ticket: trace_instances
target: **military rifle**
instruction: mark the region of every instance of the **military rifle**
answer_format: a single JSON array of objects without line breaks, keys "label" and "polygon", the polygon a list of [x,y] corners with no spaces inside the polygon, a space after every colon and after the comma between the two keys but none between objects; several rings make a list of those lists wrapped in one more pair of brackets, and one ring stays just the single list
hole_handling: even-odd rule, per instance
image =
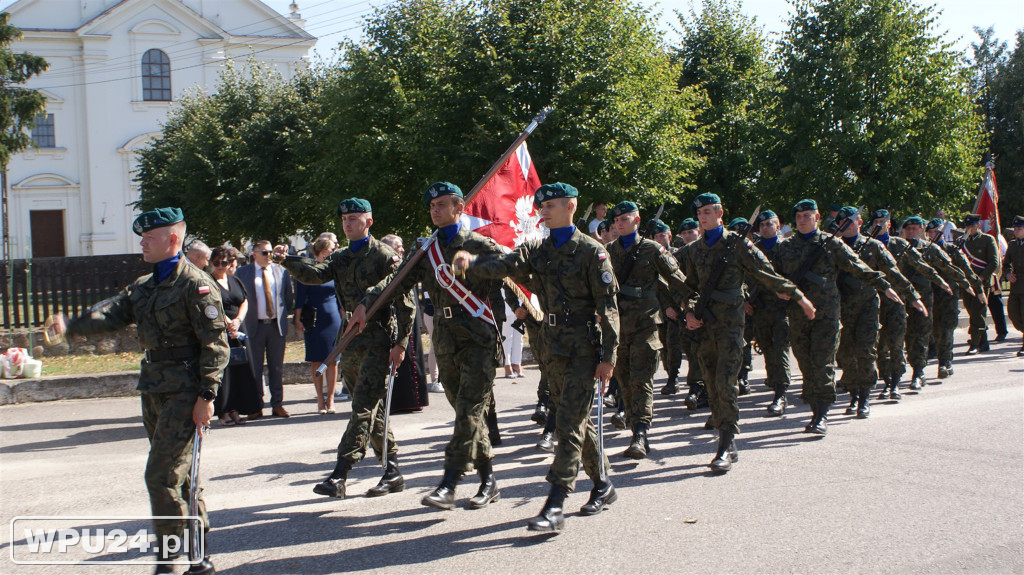
[{"label": "military rifle", "polygon": [[577,229],[586,230],[582,233],[589,234],[588,219],[592,211],[594,204],[595,203],[591,202],[583,214],[581,218],[577,220],[576,225]]},{"label": "military rifle", "polygon": [[637,262],[639,257],[639,249],[644,239],[648,236],[653,234],[654,222],[660,218],[665,208],[664,202],[659,208],[653,219],[649,221],[647,225],[642,231],[638,230],[638,237],[627,253],[624,261],[617,275],[618,282],[620,286],[624,284],[631,274],[633,268]]}]

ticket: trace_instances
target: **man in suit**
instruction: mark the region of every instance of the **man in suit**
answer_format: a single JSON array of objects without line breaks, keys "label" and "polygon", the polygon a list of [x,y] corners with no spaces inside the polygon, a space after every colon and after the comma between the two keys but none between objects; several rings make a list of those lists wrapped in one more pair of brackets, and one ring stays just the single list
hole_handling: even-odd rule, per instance
[{"label": "man in suit", "polygon": [[[288,328],[287,313],[293,306],[293,287],[289,273],[281,266],[271,262],[272,246],[268,240],[260,240],[253,245],[253,262],[237,269],[236,275],[243,283],[249,295],[250,310],[244,321],[243,330],[249,338],[249,346],[254,373],[262,375],[265,357],[267,369],[267,380],[271,395],[272,416],[288,418],[290,414],[283,408],[283,395],[282,378],[286,336]],[[250,414],[250,419],[262,418],[262,412]]]}]

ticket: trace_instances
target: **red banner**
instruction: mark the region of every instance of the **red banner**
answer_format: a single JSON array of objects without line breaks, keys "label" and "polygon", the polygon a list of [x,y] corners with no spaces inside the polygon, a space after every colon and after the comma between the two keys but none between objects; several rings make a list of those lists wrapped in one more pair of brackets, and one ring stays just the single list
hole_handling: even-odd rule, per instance
[{"label": "red banner", "polygon": [[469,229],[490,237],[502,246],[511,249],[529,239],[542,239],[545,234],[540,218],[533,205],[533,194],[541,185],[540,181],[524,142],[465,208],[464,223],[469,225]]}]

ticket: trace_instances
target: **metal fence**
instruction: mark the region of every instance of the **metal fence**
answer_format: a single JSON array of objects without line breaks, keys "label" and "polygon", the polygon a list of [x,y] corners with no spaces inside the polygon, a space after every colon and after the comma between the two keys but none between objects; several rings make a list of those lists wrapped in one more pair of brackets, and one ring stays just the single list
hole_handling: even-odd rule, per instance
[{"label": "metal fence", "polygon": [[[49,315],[60,312],[70,317],[77,316],[92,305],[114,295],[131,282],[152,270],[152,265],[145,263],[140,254],[52,258],[39,258],[28,260],[14,260],[12,268],[7,261],[0,262],[0,292],[3,304],[3,329],[8,329],[40,327]],[[13,274],[13,292],[9,281]]]}]

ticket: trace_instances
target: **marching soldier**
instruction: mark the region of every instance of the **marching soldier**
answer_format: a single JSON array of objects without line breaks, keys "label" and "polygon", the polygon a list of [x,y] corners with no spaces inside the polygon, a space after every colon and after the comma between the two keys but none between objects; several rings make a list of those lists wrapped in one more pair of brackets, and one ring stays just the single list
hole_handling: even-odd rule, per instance
[{"label": "marching soldier", "polygon": [[865,265],[849,247],[833,235],[818,229],[819,216],[816,201],[804,199],[793,206],[797,233],[779,242],[777,259],[780,273],[801,287],[806,297],[810,298],[818,312],[810,319],[791,308],[789,312],[792,347],[803,377],[802,399],[812,407],[813,418],[804,431],[823,436],[827,433],[827,412],[836,397],[835,382],[835,359],[838,346],[840,307],[837,277],[840,271],[846,272],[902,305],[902,301],[881,274]]},{"label": "marching soldier", "polygon": [[[883,299],[880,306],[881,329],[879,333],[877,366],[885,385],[877,399],[882,400],[888,398],[899,401],[902,397],[898,387],[906,367],[906,359],[904,353],[908,313],[905,304]],[[923,256],[904,239],[889,234],[889,211],[879,208],[871,214],[873,228],[881,230],[875,238],[885,246],[896,261],[901,273],[914,284],[915,290],[929,288],[931,281],[938,284],[945,283],[930,266],[924,261]]]},{"label": "marching soldier", "polygon": [[[937,377],[942,380],[953,374],[952,362],[953,358],[953,340],[959,317],[960,287],[948,277],[953,294],[948,294],[943,291],[936,291],[933,296],[932,321],[932,334],[938,366]],[[926,230],[933,244],[944,250],[951,261],[964,275],[973,289],[973,294],[982,294],[980,280],[974,272],[962,253],[954,243],[943,241],[942,234],[945,223],[942,219],[934,218],[926,226]]]},{"label": "marching soldier", "polygon": [[[143,259],[153,265],[153,272],[139,278],[116,296],[93,306],[87,313],[70,321],[64,330],[71,335],[88,335],[115,331],[136,323],[140,346],[145,350],[137,388],[141,393],[142,419],[150,444],[145,479],[154,516],[185,516],[188,512],[191,487],[189,480],[195,433],[208,425],[214,411],[214,402],[229,355],[226,327],[219,288],[211,277],[191,264],[180,252],[187,228],[181,210],[172,206],[142,213],[134,221],[133,230],[141,239]],[[175,537],[185,542],[186,520],[158,519],[153,521],[158,543]],[[205,558],[189,568],[188,574],[211,574],[215,571],[204,543]],[[198,487],[198,511],[206,532],[210,526],[201,491]],[[157,548],[160,561],[175,561],[178,557],[165,548]],[[157,566],[156,573],[174,573],[174,566],[166,563]]]},{"label": "marching soldier", "polygon": [[[1014,240],[1010,242],[1005,256],[1003,260],[1003,267],[1005,275],[1010,284],[1010,291],[1008,295],[1007,311],[1013,326],[1024,335],[1024,216],[1018,216],[1013,219],[1012,224],[1014,235]],[[1024,342],[1017,353],[1018,357],[1024,356]]]},{"label": "marching soldier", "polygon": [[[699,343],[696,338],[686,337],[681,337],[681,344],[687,358],[687,372],[686,379],[688,387],[688,394],[684,402],[688,410],[695,410],[708,406],[708,397],[698,357],[698,351]],[[680,225],[677,237],[684,242],[673,254],[682,270],[685,266],[683,261],[687,257],[685,248],[697,240],[700,236],[699,223],[694,218],[687,218]]]},{"label": "marching soldier", "polygon": [[638,232],[641,220],[637,204],[623,200],[609,211],[620,237],[605,246],[619,283],[618,304],[620,323],[618,358],[615,375],[626,410],[626,424],[631,427],[633,435],[629,446],[622,455],[634,459],[645,458],[649,449],[648,432],[653,416],[653,378],[658,362],[658,352],[663,347],[658,337],[661,308],[659,297],[659,278],[665,281],[678,299],[684,301],[689,290],[675,260],[664,247],[652,240],[643,238]]},{"label": "marching soldier", "polygon": [[[837,357],[842,366],[842,375],[840,383],[851,395],[851,402],[845,413],[863,419],[870,416],[870,393],[878,378],[876,365],[879,324],[880,299],[877,290],[865,282],[845,272],[840,272],[836,278],[840,293],[841,320],[842,326]],[[896,289],[901,297],[918,312],[927,312],[912,284],[899,270],[895,259],[878,240],[859,234],[863,223],[858,208],[847,206],[838,211],[834,220],[837,228],[845,228],[841,235],[843,242],[869,267],[884,274],[885,279]]]},{"label": "marching soldier", "polygon": [[[742,359],[740,372],[738,376],[738,396],[744,396],[750,394],[749,374],[752,369],[753,343],[753,325],[752,316],[754,311],[751,303],[751,292],[752,286],[744,279],[743,291],[745,300],[744,305],[745,316],[744,323]],[[726,228],[727,230],[746,235],[744,230],[748,229],[748,222],[741,217],[737,217],[732,220]]]},{"label": "marching soldier", "polygon": [[[494,476],[492,462],[493,453],[485,417],[492,400],[493,381],[500,351],[495,311],[502,300],[500,282],[486,281],[464,283],[454,276],[448,262],[459,249],[478,254],[502,253],[500,247],[492,240],[469,230],[459,222],[465,206],[461,189],[451,183],[439,182],[428,186],[422,201],[429,209],[432,222],[437,228],[437,236],[424,259],[398,284],[395,297],[404,297],[418,282],[423,282],[435,305],[435,325],[432,342],[446,397],[455,410],[455,423],[452,437],[445,450],[444,475],[438,487],[422,499],[423,505],[452,510],[455,502],[455,487],[464,474],[475,467],[481,480],[477,494],[469,500],[468,509],[481,508],[499,499],[500,493]],[[366,311],[380,296],[395,274],[391,274],[366,292],[361,302],[353,311],[346,330],[363,329],[367,324]]]},{"label": "marching soldier", "polygon": [[815,317],[815,308],[793,283],[776,274],[768,261],[744,236],[724,229],[722,202],[716,194],[704,193],[694,199],[693,208],[704,232],[703,238],[687,246],[684,271],[687,285],[700,296],[686,311],[686,326],[692,333],[707,325],[700,337],[699,355],[705,377],[712,414],[712,423],[719,433],[718,450],[710,465],[713,472],[726,473],[738,459],[734,438],[739,431],[738,421],[739,417],[737,376],[740,368],[743,339],[744,312],[742,287],[744,275],[779,295],[783,299],[793,299],[808,317]]},{"label": "marching soldier", "polygon": [[[994,276],[999,264],[999,249],[995,238],[981,231],[980,226],[981,215],[971,214],[964,217],[964,235],[956,242],[975,272],[981,280],[986,303],[989,297]],[[979,352],[989,352],[989,346],[986,319],[985,321],[987,307],[976,298],[967,297],[963,300],[970,319],[969,331],[971,337],[967,355],[973,355]]]},{"label": "marching soldier", "polygon": [[564,526],[563,508],[566,497],[574,488],[581,461],[585,471],[594,484],[589,501],[580,510],[581,515],[595,515],[618,498],[611,481],[607,477],[610,465],[597,448],[596,427],[589,416],[598,380],[603,389],[615,367],[619,320],[615,297],[617,286],[605,248],[572,225],[579,192],[570,184],[556,183],[542,186],[536,191],[534,202],[550,231],[549,237],[541,241],[527,241],[508,254],[476,258],[467,252],[457,253],[452,265],[467,270],[467,278],[511,278],[521,281],[531,274],[539,284],[540,300],[551,303],[547,317],[549,366],[548,375],[558,439],[554,460],[545,479],[552,485],[541,513],[529,521],[528,528],[533,531],[549,532],[560,531]]},{"label": "marching soldier", "polygon": [[[662,322],[659,326],[659,338],[662,343],[662,363],[668,377],[665,385],[659,392],[663,395],[674,395],[677,391],[677,381],[683,354],[681,331],[682,310],[672,298],[666,284],[659,282],[660,292],[659,292],[662,308]],[[676,238],[672,236],[669,226],[656,219],[653,223],[654,240],[672,253],[671,245]]]},{"label": "marching soldier", "polygon": [[[790,333],[787,308],[788,303],[769,290],[762,290],[755,285],[750,304],[753,308],[752,322],[754,338],[758,343],[764,358],[766,370],[765,385],[774,391],[773,399],[767,410],[770,416],[781,417],[784,413],[787,405],[786,392],[791,382],[789,359]],[[754,227],[760,236],[753,243],[775,267],[781,222],[772,210],[764,210],[755,218]]]},{"label": "marching soldier", "polygon": [[[402,491],[405,485],[397,460],[398,449],[390,429],[384,430],[384,404],[389,365],[397,367],[402,363],[411,331],[414,308],[409,291],[395,299],[395,317],[384,307],[371,318],[366,327],[350,344],[341,358],[341,370],[352,398],[351,418],[338,446],[336,468],[326,479],[314,487],[314,493],[344,499],[346,478],[353,465],[364,458],[368,442],[380,457],[386,457],[386,471],[378,484],[367,492],[367,496],[374,497]],[[320,285],[333,281],[339,305],[347,317],[358,306],[366,291],[397,270],[401,257],[390,247],[370,235],[373,218],[371,203],[358,197],[341,201],[336,210],[350,245],[335,252],[326,261],[319,263],[299,256],[276,257],[297,281],[310,285]]]},{"label": "marching soldier", "polygon": [[[918,216],[910,216],[903,224],[902,233],[912,247],[920,251],[925,261],[945,280],[939,287],[948,296],[954,296],[953,286],[958,286],[970,296],[974,297],[974,292],[964,273],[953,264],[946,252],[932,242],[922,239],[927,222]],[[906,338],[906,345],[908,361],[912,369],[911,390],[922,390],[925,382],[924,372],[928,359],[928,343],[933,331],[933,317],[919,312],[912,313],[908,309],[908,328]],[[935,291],[929,282],[926,289],[918,288],[922,299],[930,314],[933,310]]]}]

